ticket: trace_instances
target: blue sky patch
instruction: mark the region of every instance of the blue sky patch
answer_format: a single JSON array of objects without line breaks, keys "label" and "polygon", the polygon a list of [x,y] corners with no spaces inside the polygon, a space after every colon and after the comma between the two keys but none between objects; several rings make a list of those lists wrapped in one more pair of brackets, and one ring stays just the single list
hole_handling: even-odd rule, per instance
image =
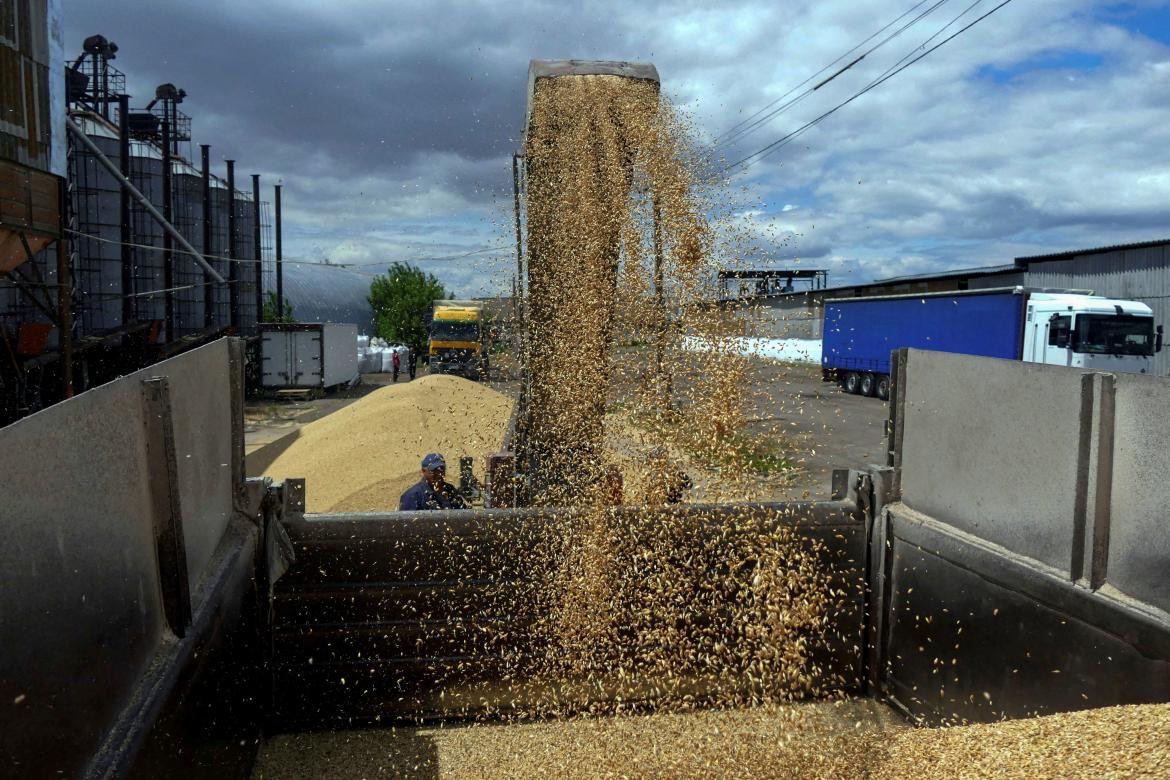
[{"label": "blue sky patch", "polygon": [[997,83],[1007,83],[1015,80],[1023,75],[1045,70],[1073,70],[1087,72],[1100,68],[1105,59],[1099,54],[1089,52],[1066,50],[1068,51],[1046,52],[1002,68],[990,65],[981,66],[976,77],[992,80]]},{"label": "blue sky patch", "polygon": [[1094,17],[1101,22],[1116,25],[1166,45],[1170,45],[1170,4],[1164,4],[1159,7],[1135,7],[1129,4],[1116,4],[1104,8]]}]

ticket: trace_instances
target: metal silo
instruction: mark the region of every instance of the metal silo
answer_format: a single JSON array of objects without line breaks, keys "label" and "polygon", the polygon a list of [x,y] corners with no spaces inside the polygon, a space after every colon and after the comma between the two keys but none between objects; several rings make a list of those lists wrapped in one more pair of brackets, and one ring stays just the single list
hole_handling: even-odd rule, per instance
[{"label": "metal silo", "polygon": [[237,261],[236,275],[238,287],[240,318],[240,334],[249,336],[257,333],[257,315],[255,295],[256,286],[255,255],[253,236],[254,216],[252,196],[237,189],[234,200],[236,232],[234,257]]},{"label": "metal silo", "polygon": [[[74,237],[77,263],[74,269],[80,331],[84,333],[98,333],[122,327],[122,297],[125,293],[122,286],[120,186],[114,176],[100,164],[95,156],[77,142],[71,141],[73,145],[71,152],[70,174],[73,184],[73,204],[77,233]],[[120,164],[120,143],[117,128],[92,113],[73,116],[85,133],[112,162]]]},{"label": "metal silo", "polygon": [[[210,181],[209,247],[205,250],[207,259],[219,274],[226,280],[230,277],[230,264],[226,259],[229,253],[228,240],[228,208],[229,200],[226,184],[219,178],[212,174]],[[208,327],[225,328],[230,325],[230,299],[228,286],[221,284],[211,285],[209,299],[211,303],[207,323]]]},{"label": "metal silo", "polygon": [[[165,313],[163,231],[157,220],[136,202],[132,201],[130,211],[131,230],[135,246],[131,248],[132,264],[131,272],[135,318],[140,322],[151,322],[151,341],[158,341],[163,338]],[[130,143],[130,180],[157,209],[163,209],[162,154],[158,147],[148,141],[136,140]]]},{"label": "metal silo", "polygon": [[[172,284],[176,288],[173,294],[174,334],[177,339],[201,331],[205,328],[204,299],[204,271],[193,258],[177,247],[173,253]],[[172,162],[172,224],[194,247],[207,254],[207,250],[203,245],[203,218],[202,181],[201,172],[181,158]]]}]

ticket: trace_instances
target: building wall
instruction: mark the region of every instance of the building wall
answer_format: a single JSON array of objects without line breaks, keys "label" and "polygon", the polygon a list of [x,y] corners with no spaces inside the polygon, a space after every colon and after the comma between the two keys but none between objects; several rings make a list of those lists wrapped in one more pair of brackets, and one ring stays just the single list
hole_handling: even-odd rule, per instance
[{"label": "building wall", "polygon": [[[1030,262],[1025,278],[1027,287],[1066,287],[1092,289],[1097,295],[1141,301],[1151,306],[1156,324],[1170,325],[1170,243],[1157,246],[1078,255],[1065,259]],[[1165,350],[1154,358],[1154,373],[1159,376],[1170,376],[1170,350]]]}]

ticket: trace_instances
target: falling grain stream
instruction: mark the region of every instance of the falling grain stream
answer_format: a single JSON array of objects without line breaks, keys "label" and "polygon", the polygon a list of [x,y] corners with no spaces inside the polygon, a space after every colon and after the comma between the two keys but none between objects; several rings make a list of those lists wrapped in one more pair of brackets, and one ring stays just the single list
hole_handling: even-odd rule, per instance
[{"label": "falling grain stream", "polygon": [[[746,460],[757,443],[743,435],[743,361],[729,346],[743,326],[705,305],[716,264],[700,184],[688,158],[686,129],[651,82],[588,74],[537,81],[525,152],[529,291],[523,360],[527,369],[524,453],[532,517],[507,524],[473,519],[408,540],[390,518],[379,526],[380,541],[362,547],[344,575],[357,584],[332,620],[359,615],[371,627],[360,649],[331,645],[332,623],[303,624],[296,615],[341,559],[304,543],[304,573],[290,577],[276,601],[277,629],[317,637],[298,646],[318,677],[282,681],[309,702],[338,683],[373,692],[373,669],[409,645],[417,656],[447,656],[447,668],[411,668],[427,680],[427,691],[401,687],[370,693],[355,725],[393,721],[394,727],[275,736],[261,749],[256,777],[1036,777],[1103,777],[1124,764],[1127,776],[1170,774],[1170,708],[1122,708],[947,730],[912,730],[891,711],[872,701],[845,698],[850,681],[823,660],[830,646],[860,642],[860,636],[833,635],[835,616],[860,597],[858,580],[842,575],[832,537],[797,533],[796,510],[746,504]],[[670,475],[699,462],[718,473],[719,512],[664,506]],[[642,456],[615,451],[612,433],[618,423],[636,429]],[[681,344],[684,336],[701,338],[712,347],[700,370]],[[628,511],[613,507],[613,469],[622,475]],[[341,524],[327,543],[347,544]],[[460,581],[459,588],[434,585],[445,577]],[[1151,733],[1166,736],[1152,751]]]}]

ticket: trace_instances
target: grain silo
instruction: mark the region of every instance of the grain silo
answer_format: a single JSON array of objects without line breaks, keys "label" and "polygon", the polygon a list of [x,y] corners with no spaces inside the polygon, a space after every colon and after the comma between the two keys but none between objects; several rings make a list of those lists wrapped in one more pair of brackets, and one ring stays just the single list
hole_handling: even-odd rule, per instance
[{"label": "grain silo", "polygon": [[[177,249],[173,253],[172,283],[175,288],[173,295],[174,324],[173,329],[174,337],[179,338],[203,331],[205,327],[204,298],[205,278],[204,270],[189,254]],[[185,160],[177,159],[172,164],[172,225],[194,246],[205,254],[207,250],[203,245],[203,193],[201,172]]]},{"label": "grain silo", "polygon": [[238,292],[239,322],[239,334],[247,336],[255,335],[258,331],[257,325],[258,315],[256,307],[256,262],[253,235],[253,227],[255,223],[253,201],[250,194],[237,189],[233,200],[235,211],[235,230],[233,258],[237,261],[235,270]]},{"label": "grain silo", "polygon": [[[123,326],[123,279],[121,242],[121,187],[112,173],[99,162],[96,156],[81,144],[71,140],[70,177],[73,183],[73,209],[77,234],[74,238],[75,263],[74,280],[80,305],[78,327],[86,333],[111,331]],[[106,157],[116,164],[121,165],[119,131],[96,114],[74,115],[75,120]]]},{"label": "grain silo", "polygon": [[[209,246],[205,251],[208,256],[207,260],[224,279],[230,279],[230,264],[226,259],[229,254],[228,229],[228,208],[229,200],[226,184],[213,174],[210,178]],[[227,327],[231,322],[229,286],[220,284],[211,286],[209,318],[207,322],[209,327]]]},{"label": "grain silo", "polygon": [[[134,245],[131,249],[131,274],[135,319],[141,322],[151,322],[150,340],[155,343],[163,338],[165,316],[163,230],[159,223],[137,201],[132,201],[130,211],[131,230],[134,237]],[[147,140],[133,140],[130,144],[130,181],[159,210],[163,210],[163,154],[157,146]]]}]

